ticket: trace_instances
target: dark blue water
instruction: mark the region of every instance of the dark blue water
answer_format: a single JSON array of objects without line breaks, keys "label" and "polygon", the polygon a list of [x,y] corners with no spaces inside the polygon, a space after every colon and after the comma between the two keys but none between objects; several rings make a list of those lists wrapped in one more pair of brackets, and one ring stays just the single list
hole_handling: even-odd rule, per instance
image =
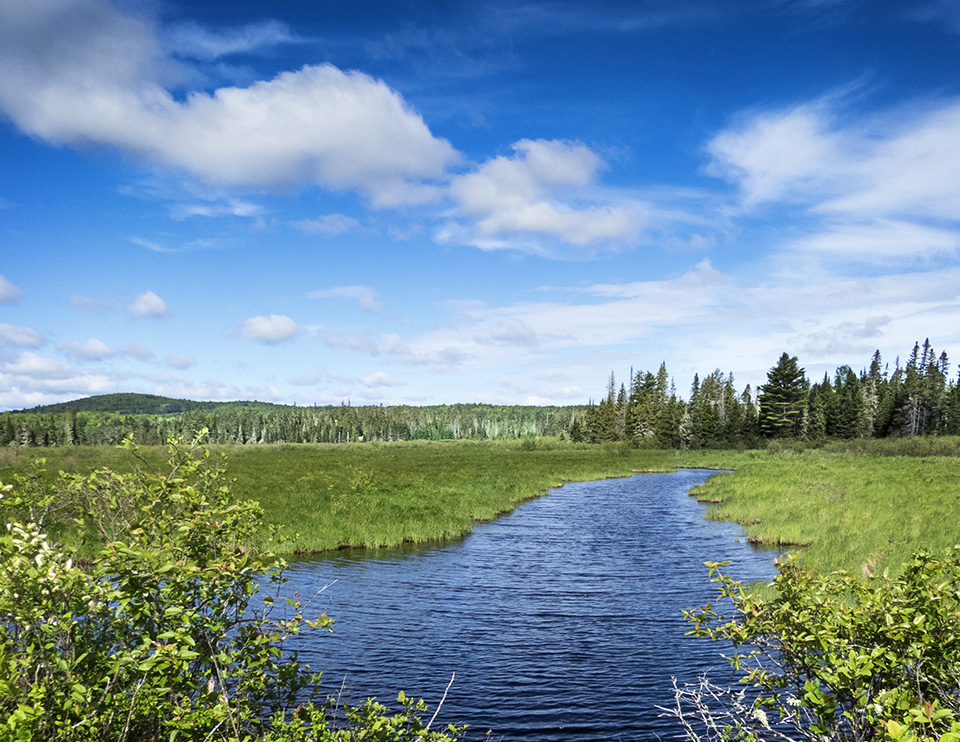
[{"label": "dark blue water", "polygon": [[685,469],[677,473],[640,475],[629,478],[566,485],[494,522],[481,524],[463,541],[449,545],[388,551],[340,553],[290,566],[288,589],[305,600],[326,584],[337,581],[312,600],[311,611],[328,613],[337,622],[333,635],[299,640],[296,647],[314,670],[321,670],[327,691],[356,704],[371,695],[392,703],[398,690],[426,699],[433,712],[453,672],[457,675],[435,725],[470,723],[467,739],[482,740],[490,729],[495,740],[565,740],[648,740],[678,737],[676,721],[658,716],[657,705],[672,705],[671,677],[692,680],[707,668],[716,668],[720,680],[728,673],[720,645],[686,636],[681,610],[699,606],[715,598],[703,561],[732,560],[728,571],[746,582],[771,579],[775,553],[753,551],[737,525],[704,521],[704,507],[686,493],[715,472]]}]

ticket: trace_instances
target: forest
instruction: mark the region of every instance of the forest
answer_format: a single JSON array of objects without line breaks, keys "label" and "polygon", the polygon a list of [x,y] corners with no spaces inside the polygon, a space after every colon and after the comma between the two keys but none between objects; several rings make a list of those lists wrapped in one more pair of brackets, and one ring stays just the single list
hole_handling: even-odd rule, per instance
[{"label": "forest", "polygon": [[575,420],[569,432],[571,438],[590,442],[627,441],[638,447],[683,448],[750,448],[771,440],[784,438],[801,439],[817,444],[830,440],[960,434],[960,382],[949,379],[949,361],[945,351],[938,355],[928,340],[915,344],[904,366],[897,359],[891,371],[877,350],[866,368],[858,373],[848,365],[839,366],[832,379],[827,373],[820,381],[811,383],[796,357],[784,352],[768,373],[767,382],[754,392],[748,384],[740,393],[736,389],[733,376],[717,370],[702,378],[694,376],[688,400],[680,399],[663,363],[657,372],[631,372],[629,384],[618,384],[611,373],[605,398],[587,408],[582,422]]},{"label": "forest", "polygon": [[816,382],[809,380],[797,357],[784,352],[768,373],[767,382],[754,390],[748,385],[738,391],[733,375],[718,370],[693,379],[686,399],[682,398],[664,362],[656,372],[631,370],[628,381],[618,384],[612,372],[600,402],[573,406],[535,406],[479,404],[367,406],[295,406],[253,402],[194,402],[140,394],[106,395],[0,415],[0,446],[116,445],[129,436],[138,444],[153,445],[206,428],[212,444],[307,443],[340,443],[462,439],[499,440],[551,436],[589,443],[622,442],[638,448],[753,448],[780,438],[801,439],[815,445],[830,440],[960,434],[960,380],[951,378],[947,353],[937,353],[929,341],[915,344],[904,364],[885,365],[878,350],[860,372],[845,364]]}]

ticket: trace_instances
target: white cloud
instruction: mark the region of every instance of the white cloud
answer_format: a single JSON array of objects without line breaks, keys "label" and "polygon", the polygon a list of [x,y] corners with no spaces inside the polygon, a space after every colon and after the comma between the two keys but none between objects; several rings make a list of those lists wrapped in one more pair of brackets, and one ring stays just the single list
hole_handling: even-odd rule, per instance
[{"label": "white cloud", "polygon": [[935,105],[921,104],[860,119],[843,126],[833,109],[837,104],[826,99],[787,110],[756,114],[717,136],[707,146],[713,160],[707,171],[739,185],[746,207],[774,201],[800,203],[823,213],[861,218],[923,218],[960,219],[960,146],[960,101],[950,100]]},{"label": "white cloud", "polygon": [[520,319],[516,317],[509,317],[495,322],[487,328],[489,333],[474,338],[478,343],[483,344],[528,347],[540,345],[541,339],[537,332]]},{"label": "white cloud", "polygon": [[272,314],[268,316],[256,316],[246,320],[242,323],[241,333],[244,338],[270,344],[278,344],[294,338],[301,332],[301,328],[290,318],[284,315],[276,315]]},{"label": "white cloud", "polygon": [[246,218],[253,218],[262,216],[263,208],[257,204],[237,199],[227,199],[225,203],[215,204],[204,203],[196,204],[176,204],[171,209],[172,218],[179,221],[193,216],[212,217],[234,216]]},{"label": "white cloud", "polygon": [[72,342],[57,343],[56,347],[58,351],[75,360],[101,360],[115,355],[115,351],[98,339],[91,338],[84,343]]},{"label": "white cloud", "polygon": [[178,370],[185,370],[190,368],[196,364],[196,360],[191,356],[184,354],[168,354],[165,359],[165,363],[167,367]]},{"label": "white cloud", "polygon": [[458,215],[471,218],[471,224],[452,223],[438,233],[439,240],[466,242],[485,249],[529,246],[536,250],[537,238],[549,238],[580,247],[609,247],[635,241],[644,222],[640,204],[620,199],[611,203],[609,195],[599,194],[596,185],[597,174],[605,166],[602,160],[585,145],[571,142],[542,140],[521,140],[513,145],[513,157],[496,157],[478,166],[474,171],[454,178],[450,187]]},{"label": "white cloud", "polygon": [[344,72],[330,65],[307,66],[246,87],[223,87],[210,94],[195,90],[178,100],[164,86],[174,66],[160,47],[150,21],[121,13],[103,0],[62,0],[58,2],[4,3],[0,8],[0,106],[22,131],[52,142],[75,145],[94,143],[113,146],[159,165],[178,167],[206,182],[261,187],[315,183],[330,189],[357,189],[381,205],[422,201],[437,195],[426,181],[442,177],[459,156],[447,141],[433,136],[420,116],[389,86],[360,72]]},{"label": "white cloud", "polygon": [[361,377],[360,381],[367,387],[394,386],[403,386],[407,384],[405,381],[391,377],[387,374],[381,371]]},{"label": "white cloud", "polygon": [[24,377],[36,381],[53,381],[69,379],[77,375],[77,371],[71,366],[47,357],[40,356],[31,352],[24,352],[16,361],[4,363],[3,372]]},{"label": "white cloud", "polygon": [[10,304],[19,302],[24,297],[24,292],[18,287],[0,274],[0,304]]},{"label": "white cloud", "polygon": [[321,299],[326,298],[344,298],[356,300],[361,308],[369,312],[376,312],[380,310],[382,305],[377,299],[377,293],[371,287],[359,285],[345,286],[335,287],[328,289],[312,291],[308,293],[308,297]]},{"label": "white cloud", "polygon": [[259,50],[297,41],[287,25],[275,20],[271,20],[217,32],[211,31],[191,22],[176,25],[163,34],[165,45],[172,53],[178,56],[209,61],[234,54],[255,52]]},{"label": "white cloud", "polygon": [[32,328],[23,326],[17,326],[4,323],[0,323],[0,345],[14,345],[22,347],[30,347],[35,348],[44,345],[46,342],[45,338],[38,332]]},{"label": "white cloud", "polygon": [[166,304],[158,295],[151,291],[147,291],[138,295],[132,303],[128,306],[128,310],[135,316],[145,318],[159,318],[168,315],[168,309]]},{"label": "white cloud", "polygon": [[905,222],[882,219],[874,222],[828,225],[821,231],[812,233],[788,243],[788,249],[801,252],[815,253],[826,259],[880,263],[898,263],[916,258],[932,258],[938,256],[955,254],[960,248],[960,231],[944,229]]},{"label": "white cloud", "polygon": [[360,223],[354,218],[341,214],[330,214],[320,216],[314,219],[308,219],[292,222],[292,226],[306,234],[318,234],[326,237],[330,237],[354,231],[359,227]]}]

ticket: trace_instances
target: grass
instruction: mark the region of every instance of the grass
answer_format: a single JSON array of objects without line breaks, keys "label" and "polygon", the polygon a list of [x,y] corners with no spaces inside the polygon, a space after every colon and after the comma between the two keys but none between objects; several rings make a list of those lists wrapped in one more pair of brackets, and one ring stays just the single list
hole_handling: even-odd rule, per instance
[{"label": "grass", "polygon": [[[960,542],[960,439],[939,438],[906,442],[866,441],[820,449],[797,450],[779,445],[762,452],[634,450],[620,445],[588,446],[553,440],[376,443],[345,445],[277,445],[211,447],[224,454],[236,497],[260,501],[268,523],[300,538],[284,547],[287,553],[307,553],[346,547],[377,547],[455,538],[469,532],[475,521],[491,519],[565,482],[626,476],[635,471],[669,471],[681,466],[736,470],[713,477],[691,493],[713,505],[707,517],[741,523],[753,542],[802,547],[801,562],[809,569],[823,572],[843,568],[862,576],[888,568],[894,571],[918,549],[940,552]],[[32,458],[46,457],[49,470],[87,471],[99,466],[128,470],[134,462],[115,448],[0,449],[0,481],[7,481]],[[164,448],[141,448],[148,467],[159,468]]]},{"label": "grass", "polygon": [[904,456],[809,450],[799,453],[786,452],[773,455],[759,455],[741,465],[732,473],[714,477],[693,492],[699,499],[716,504],[708,511],[708,518],[742,523],[751,542],[802,547],[801,562],[809,570],[824,572],[842,568],[864,577],[890,569],[893,573],[920,548],[938,554],[960,542],[960,458],[947,456]]},{"label": "grass", "polygon": [[[228,474],[234,480],[233,491],[238,498],[259,500],[268,525],[279,526],[286,535],[299,534],[297,541],[284,547],[289,552],[307,553],[347,547],[378,547],[456,538],[470,531],[474,522],[491,519],[566,482],[628,476],[635,470],[669,471],[679,466],[721,467],[730,464],[730,452],[640,451],[617,445],[601,446],[577,445],[549,438],[511,442],[455,441],[354,444],[348,445],[311,444],[211,447],[211,451],[225,453]],[[100,465],[128,471],[134,463],[125,453],[112,448],[0,449],[0,480],[7,481],[32,458],[46,458],[49,471],[88,471]],[[164,453],[163,447],[143,447],[139,450],[149,468],[159,469]]]}]

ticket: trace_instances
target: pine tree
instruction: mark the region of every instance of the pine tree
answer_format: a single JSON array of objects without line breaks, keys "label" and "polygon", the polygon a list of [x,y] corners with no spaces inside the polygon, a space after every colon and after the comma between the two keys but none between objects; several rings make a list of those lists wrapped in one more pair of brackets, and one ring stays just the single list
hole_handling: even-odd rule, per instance
[{"label": "pine tree", "polygon": [[768,373],[768,383],[762,386],[759,399],[760,405],[759,417],[761,433],[767,437],[795,437],[801,435],[803,428],[808,384],[803,368],[799,367],[797,358],[789,356],[785,351],[776,365]]}]

